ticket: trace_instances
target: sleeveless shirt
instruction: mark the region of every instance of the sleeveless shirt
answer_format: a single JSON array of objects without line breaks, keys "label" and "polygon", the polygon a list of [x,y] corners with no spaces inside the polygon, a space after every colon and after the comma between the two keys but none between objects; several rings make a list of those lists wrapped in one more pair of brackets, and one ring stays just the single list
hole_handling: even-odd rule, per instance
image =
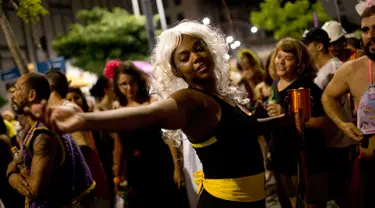
[{"label": "sleeveless shirt", "polygon": [[238,106],[234,107],[223,100],[213,95],[207,94],[215,99],[221,108],[221,118],[218,124],[216,131],[212,137],[207,139],[199,144],[200,145],[206,143],[207,145],[197,148],[197,144],[193,144],[197,154],[202,163],[204,174],[206,179],[215,179],[236,178],[254,175],[264,172],[264,165],[263,158],[260,146],[258,142],[258,138],[259,134],[258,129],[259,124],[256,118],[248,115],[242,110]]},{"label": "sleeveless shirt", "polygon": [[48,130],[44,124],[37,122],[34,127],[32,127],[26,135],[22,147],[23,158],[27,172],[30,174],[33,155],[33,150],[32,150],[35,139],[40,133],[46,133],[54,137],[59,140],[58,152],[62,154],[57,157],[47,189],[43,195],[35,198],[28,198],[27,205],[31,208],[56,208],[65,206],[74,203],[75,200],[80,198],[94,189],[95,183],[92,177],[89,169],[81,152],[76,144],[70,134],[57,135]]},{"label": "sleeveless shirt", "polygon": [[[90,141],[90,142],[93,148],[91,148],[88,146],[81,146],[79,145],[81,151],[87,164],[96,183],[96,188],[95,195],[103,198],[109,200],[112,198],[110,192],[108,180],[102,165],[93,136],[92,131],[87,131]],[[71,104],[68,100],[64,100],[62,104],[64,106]],[[77,105],[79,112],[83,112],[81,108]]]}]

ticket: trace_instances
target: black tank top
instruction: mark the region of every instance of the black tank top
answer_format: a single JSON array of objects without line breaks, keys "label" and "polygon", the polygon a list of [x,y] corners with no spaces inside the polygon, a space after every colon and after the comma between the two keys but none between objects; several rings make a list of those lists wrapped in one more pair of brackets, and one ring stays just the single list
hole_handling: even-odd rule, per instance
[{"label": "black tank top", "polygon": [[[210,138],[200,143],[200,145],[216,136],[215,143],[198,148],[194,147],[202,163],[204,173],[206,179],[212,179],[235,178],[249,176],[264,172],[264,165],[263,158],[260,146],[258,142],[259,130],[259,124],[257,120],[254,116],[249,116],[238,107],[234,107],[216,96],[209,95],[217,101],[221,108],[221,117],[215,134]],[[193,143],[193,147],[198,144]]]}]

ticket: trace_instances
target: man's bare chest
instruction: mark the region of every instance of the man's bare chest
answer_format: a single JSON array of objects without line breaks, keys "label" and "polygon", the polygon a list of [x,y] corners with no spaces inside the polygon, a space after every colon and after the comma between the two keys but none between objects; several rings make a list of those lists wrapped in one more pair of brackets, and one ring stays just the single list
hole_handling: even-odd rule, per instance
[{"label": "man's bare chest", "polygon": [[369,77],[367,73],[365,74],[362,73],[362,74],[357,73],[351,77],[349,83],[348,81],[350,93],[353,97],[356,104],[358,105],[363,95],[369,88],[371,83]]}]

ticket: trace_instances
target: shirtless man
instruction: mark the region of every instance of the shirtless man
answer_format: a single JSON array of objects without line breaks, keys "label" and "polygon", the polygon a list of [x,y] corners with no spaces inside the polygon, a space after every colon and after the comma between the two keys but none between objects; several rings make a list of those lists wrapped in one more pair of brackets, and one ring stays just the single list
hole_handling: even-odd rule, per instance
[{"label": "shirtless man", "polygon": [[[375,111],[371,110],[375,107],[375,102],[373,94],[374,89],[371,84],[373,83],[373,68],[372,66],[375,62],[375,6],[366,8],[361,17],[361,25],[364,44],[366,45],[365,50],[366,56],[360,58],[352,61],[346,62],[335,74],[332,80],[324,92],[322,98],[322,103],[327,114],[336,124],[340,128],[352,139],[358,142],[362,141],[361,154],[361,159],[357,161],[360,163],[360,179],[361,187],[355,187],[357,196],[361,196],[363,200],[358,201],[353,198],[355,207],[375,207],[375,201],[371,199],[371,189],[375,184],[375,180],[370,176],[375,174],[374,156],[373,152],[375,148],[375,140],[373,139],[375,131],[374,125],[375,121],[374,117]],[[345,120],[341,115],[342,109],[338,102],[343,94],[350,92],[358,109],[358,128],[349,120]]]}]

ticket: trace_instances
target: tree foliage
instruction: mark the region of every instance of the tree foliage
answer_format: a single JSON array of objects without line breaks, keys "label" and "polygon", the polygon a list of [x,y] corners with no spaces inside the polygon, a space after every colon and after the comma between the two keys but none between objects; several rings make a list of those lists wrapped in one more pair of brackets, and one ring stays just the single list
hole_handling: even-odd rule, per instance
[{"label": "tree foliage", "polygon": [[43,7],[42,2],[41,0],[20,0],[18,5],[17,14],[25,23],[34,23],[40,20],[40,17],[44,16],[48,14],[48,11]]},{"label": "tree foliage", "polygon": [[300,38],[305,30],[314,27],[314,20],[313,13],[316,12],[317,14],[319,25],[321,25],[325,22],[331,19],[327,16],[321,3],[319,2],[312,4],[307,0],[296,0],[294,3],[290,2],[286,2],[283,8],[280,0],[266,0],[260,4],[260,11],[255,12],[251,12],[250,17],[250,21],[256,26],[263,29],[268,31],[272,31],[276,40],[287,36],[296,38]]},{"label": "tree foliage", "polygon": [[[94,72],[101,73],[107,60],[111,59],[132,60],[140,60],[145,59],[149,52],[147,36],[145,28],[146,20],[143,16],[139,17],[129,14],[126,10],[119,8],[115,8],[111,11],[103,8],[94,8],[90,10],[82,10],[78,12],[76,16],[80,23],[71,25],[69,33],[54,40],[52,44],[59,56],[63,56],[68,59],[71,59],[73,65],[82,69]],[[154,23],[158,20],[156,16]]]},{"label": "tree foliage", "polygon": [[17,15],[26,23],[34,23],[40,20],[40,17],[48,14],[47,10],[42,6],[42,0],[21,0],[17,2],[10,0],[0,0],[0,27],[4,34],[4,36],[10,51],[17,66],[22,74],[29,72],[27,66],[28,62],[20,49],[13,31],[8,19],[4,13],[3,8],[4,5],[12,5],[17,12]]}]

